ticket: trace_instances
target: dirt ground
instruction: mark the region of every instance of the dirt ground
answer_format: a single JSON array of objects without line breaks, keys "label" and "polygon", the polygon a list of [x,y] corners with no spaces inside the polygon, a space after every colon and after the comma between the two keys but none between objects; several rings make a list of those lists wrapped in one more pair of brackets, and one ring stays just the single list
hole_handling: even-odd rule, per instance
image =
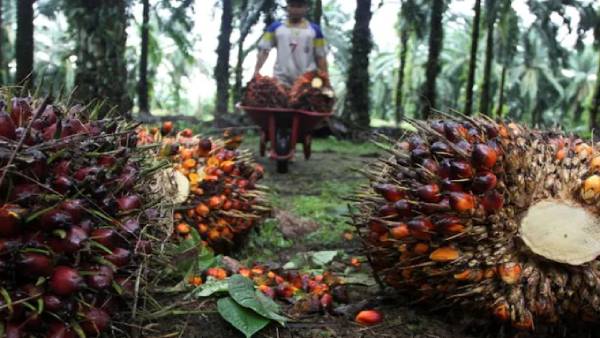
[{"label": "dirt ground", "polygon": [[[283,236],[285,245],[281,247],[264,244],[252,250],[246,248],[234,257],[241,260],[247,255],[264,254],[262,259],[267,259],[271,262],[283,264],[299,253],[314,250],[340,250],[348,257],[362,254],[362,247],[357,237],[335,240],[342,226],[344,203],[341,197],[330,197],[342,192],[349,192],[367,180],[354,170],[377,157],[377,152],[366,149],[353,153],[352,149],[329,149],[326,142],[318,147],[309,161],[299,158],[290,165],[290,174],[275,174],[275,164],[264,158],[257,159],[267,168],[266,178],[260,183],[271,188],[272,201],[275,208],[274,216],[279,236]],[[348,290],[349,300],[345,308],[338,309],[344,314],[336,316],[324,313],[296,317],[284,327],[272,324],[254,337],[285,338],[314,338],[341,337],[364,338],[387,337],[441,338],[530,337],[524,334],[512,332],[509,328],[500,327],[489,321],[472,316],[456,309],[447,309],[432,313],[423,305],[411,305],[410,301],[394,294],[392,290],[383,290],[374,283],[370,286],[350,286]],[[194,305],[204,313],[184,316],[172,321],[165,322],[169,331],[174,332],[183,329],[181,337],[198,338],[225,338],[244,337],[216,313],[215,299]],[[353,321],[354,314],[362,308],[376,308],[384,314],[384,323],[370,327],[362,327]],[[333,239],[320,241],[310,240],[311,233],[318,233],[317,237],[326,239],[333,232]],[[594,337],[590,332],[584,333],[571,333],[570,337]],[[362,265],[360,273],[370,275],[367,263]],[[538,337],[565,336],[547,333],[537,333]],[[320,209],[320,204],[332,203],[327,198],[334,198],[333,204]],[[332,222],[338,225],[330,229],[322,230]],[[335,218],[327,218],[333,213]]]}]

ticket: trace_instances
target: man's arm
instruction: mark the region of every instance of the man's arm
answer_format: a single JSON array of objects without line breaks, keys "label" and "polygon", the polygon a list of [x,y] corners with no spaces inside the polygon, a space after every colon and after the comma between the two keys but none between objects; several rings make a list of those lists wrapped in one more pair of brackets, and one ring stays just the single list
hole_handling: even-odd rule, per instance
[{"label": "man's arm", "polygon": [[255,67],[254,76],[261,74],[260,73],[261,68],[263,67],[269,55],[270,50],[269,52],[269,50],[260,49],[258,53],[256,66]]},{"label": "man's arm", "polygon": [[326,57],[317,56],[316,59],[318,70],[324,74],[329,75],[328,72],[328,65]]}]

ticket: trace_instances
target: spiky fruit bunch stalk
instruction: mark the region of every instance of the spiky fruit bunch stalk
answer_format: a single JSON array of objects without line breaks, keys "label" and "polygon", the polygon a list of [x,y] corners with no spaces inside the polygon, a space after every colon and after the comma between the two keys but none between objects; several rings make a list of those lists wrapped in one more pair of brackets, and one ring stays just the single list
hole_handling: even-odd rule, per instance
[{"label": "spiky fruit bunch stalk", "polygon": [[532,130],[514,123],[500,124],[481,118],[447,118],[446,120],[410,121],[418,131],[391,145],[391,155],[374,163],[367,172],[372,182],[356,199],[360,214],[354,216],[371,258],[374,270],[384,282],[418,299],[485,311],[519,329],[532,330],[537,326],[551,326],[573,322],[600,320],[600,247],[599,242],[600,216],[600,159],[595,148],[579,138],[556,131],[547,132]]},{"label": "spiky fruit bunch stalk", "polygon": [[256,107],[279,108],[284,108],[288,106],[288,89],[282,84],[274,78],[266,76],[256,75],[247,85],[242,101],[243,105]]},{"label": "spiky fruit bunch stalk", "polygon": [[0,324],[10,337],[32,336],[71,337],[78,335],[96,336],[109,329],[112,315],[118,315],[121,289],[119,285],[127,280],[136,269],[137,249],[141,243],[137,238],[146,221],[144,214],[139,212],[147,200],[136,192],[137,184],[144,175],[140,164],[142,152],[136,148],[135,131],[123,121],[116,119],[96,121],[82,119],[92,113],[80,107],[67,108],[28,98],[12,98],[0,97]]},{"label": "spiky fruit bunch stalk", "polygon": [[329,79],[327,75],[316,71],[312,71],[304,74],[296,80],[290,91],[289,97],[290,107],[293,108],[319,112],[330,112],[332,111],[335,100]]},{"label": "spiky fruit bunch stalk", "polygon": [[269,210],[266,201],[264,189],[256,184],[264,175],[264,167],[253,162],[251,152],[238,148],[242,141],[241,135],[226,131],[223,138],[206,138],[194,136],[191,130],[185,129],[172,138],[162,138],[161,155],[170,157],[173,164],[180,192],[174,203],[178,204],[174,218],[175,223],[174,230],[177,234],[184,237],[188,236],[192,228],[196,229],[209,247],[218,252],[226,252],[238,246],[250,229],[260,221]]}]

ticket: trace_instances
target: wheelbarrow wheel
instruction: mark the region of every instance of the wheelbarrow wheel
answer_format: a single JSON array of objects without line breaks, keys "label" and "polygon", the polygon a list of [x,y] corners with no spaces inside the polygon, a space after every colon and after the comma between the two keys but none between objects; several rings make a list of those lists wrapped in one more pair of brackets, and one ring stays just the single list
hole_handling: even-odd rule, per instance
[{"label": "wheelbarrow wheel", "polygon": [[277,172],[283,174],[287,173],[289,168],[288,169],[289,160],[285,159],[287,160],[277,160]]},{"label": "wheelbarrow wheel", "polygon": [[[278,129],[276,132],[276,139],[275,150],[278,155],[283,156],[289,154],[290,150],[290,137],[288,132],[284,130]],[[287,173],[288,169],[289,159],[281,159],[277,161],[277,173]]]}]

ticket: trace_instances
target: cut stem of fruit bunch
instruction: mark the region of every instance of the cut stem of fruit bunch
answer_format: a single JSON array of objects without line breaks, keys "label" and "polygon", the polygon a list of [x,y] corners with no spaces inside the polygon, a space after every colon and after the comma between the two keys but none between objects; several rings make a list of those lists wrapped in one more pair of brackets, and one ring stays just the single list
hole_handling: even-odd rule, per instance
[{"label": "cut stem of fruit bunch", "polygon": [[0,324],[10,337],[49,334],[53,337],[72,337],[78,332],[94,337],[110,329],[112,317],[125,316],[128,310],[122,291],[139,265],[140,248],[148,244],[140,239],[140,232],[149,221],[142,210],[148,199],[144,198],[138,185],[144,177],[143,171],[144,152],[136,147],[135,130],[124,121],[118,119],[102,120],[87,120],[82,116],[91,116],[90,112],[70,108],[29,97],[12,97],[3,89],[0,95],[0,167],[3,177],[0,184]]},{"label": "cut stem of fruit bunch", "polygon": [[366,173],[371,180],[371,187],[361,193],[357,206],[362,212],[355,220],[366,243],[376,273],[388,284],[412,296],[453,306],[462,306],[474,310],[484,310],[518,329],[532,330],[536,327],[574,324],[582,321],[593,322],[600,319],[600,294],[596,287],[600,281],[600,206],[600,160],[594,147],[574,135],[529,129],[514,123],[499,123],[483,118],[444,117],[440,120],[410,121],[418,131],[398,141],[391,147],[390,155],[375,162]]},{"label": "cut stem of fruit bunch", "polygon": [[[252,156],[248,151],[239,149],[242,139],[241,135],[226,130],[222,138],[207,138],[193,135],[192,131],[187,129],[177,133],[164,125],[161,129],[164,135],[153,136],[152,139],[158,138],[162,144],[159,155],[167,156],[173,164],[178,192],[177,197],[173,202],[180,204],[175,215],[175,233],[183,237],[190,236],[190,229],[195,228],[208,246],[219,252],[226,252],[241,244],[245,235],[253,227],[265,216],[268,209],[264,192],[257,188],[256,183],[264,175],[264,168],[252,161]],[[139,139],[150,141],[147,130],[142,129],[137,132],[143,136]],[[154,133],[158,135],[158,129],[154,129]]]}]

